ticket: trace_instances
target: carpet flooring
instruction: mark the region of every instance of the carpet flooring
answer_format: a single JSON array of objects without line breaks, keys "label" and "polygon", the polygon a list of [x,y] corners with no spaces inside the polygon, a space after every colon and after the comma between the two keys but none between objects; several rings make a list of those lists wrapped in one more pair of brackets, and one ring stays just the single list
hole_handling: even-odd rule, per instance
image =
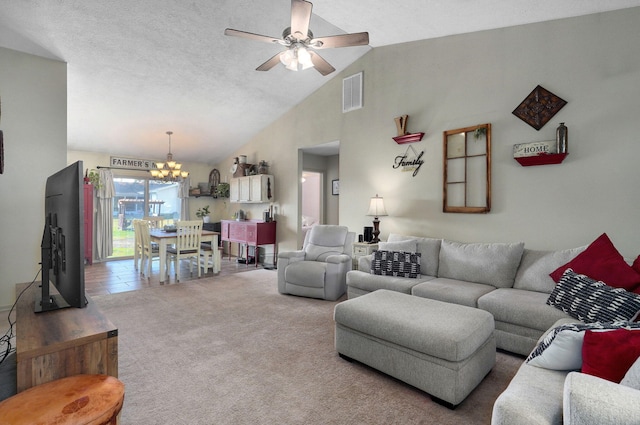
[{"label": "carpet flooring", "polygon": [[119,377],[126,385],[125,402],[121,417],[122,424],[386,424],[489,424],[493,402],[508,384],[522,362],[523,358],[498,352],[496,365],[476,390],[454,411],[432,401],[427,394],[356,362],[350,363],[340,358],[334,350],[333,302],[277,294],[277,275],[275,271],[258,270],[233,275],[207,278],[135,291],[97,296],[91,298],[119,329]]}]

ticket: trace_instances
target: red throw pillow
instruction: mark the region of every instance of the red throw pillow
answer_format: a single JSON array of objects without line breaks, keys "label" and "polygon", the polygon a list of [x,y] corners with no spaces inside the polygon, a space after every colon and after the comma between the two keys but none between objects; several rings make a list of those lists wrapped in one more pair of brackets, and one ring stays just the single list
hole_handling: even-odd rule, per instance
[{"label": "red throw pillow", "polygon": [[640,357],[640,331],[634,331],[627,329],[619,329],[611,331],[594,331],[588,330],[585,332],[582,349],[582,373],[593,375],[616,383],[620,382],[634,362]]},{"label": "red throw pillow", "polygon": [[595,280],[602,281],[611,286],[631,291],[640,285],[640,273],[627,264],[622,256],[617,250],[607,235],[603,233],[582,252],[569,262],[555,270],[550,275],[556,283],[560,280],[564,272],[568,268],[573,269],[576,273],[585,275]]},{"label": "red throw pillow", "polygon": [[[640,274],[640,254],[633,263],[632,266],[632,267],[636,272]],[[640,294],[640,284],[633,292],[637,294]]]}]

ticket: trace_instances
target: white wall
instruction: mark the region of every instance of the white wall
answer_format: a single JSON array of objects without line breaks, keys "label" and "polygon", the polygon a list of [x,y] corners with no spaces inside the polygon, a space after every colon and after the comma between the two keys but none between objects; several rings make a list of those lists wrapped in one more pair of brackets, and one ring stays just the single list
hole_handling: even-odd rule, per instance
[{"label": "white wall", "polygon": [[2,105],[0,128],[4,135],[4,172],[0,177],[0,310],[8,309],[15,300],[15,284],[34,280],[39,269],[40,249],[44,223],[44,190],[47,177],[66,166],[67,115],[66,90],[67,64],[7,49],[0,47],[0,94]]},{"label": "white wall", "polygon": [[[340,140],[340,223],[359,233],[372,221],[365,215],[369,198],[377,193],[384,197],[389,216],[381,219],[381,238],[392,232],[432,236],[464,241],[525,241],[527,246],[538,250],[585,245],[606,231],[625,257],[635,257],[639,254],[640,228],[636,223],[640,206],[640,172],[637,164],[640,153],[636,121],[640,111],[640,43],[629,42],[640,38],[640,7],[609,13],[376,48],[264,130],[238,152],[269,161],[276,180],[276,199],[282,216],[278,217],[279,251],[295,249],[297,208],[297,149]],[[489,122],[493,124],[492,210],[488,215],[442,213],[442,131]],[[522,168],[512,157],[513,144],[553,139],[558,122],[565,122],[569,129],[569,155],[564,164]],[[539,84],[569,102],[547,125],[537,131],[510,113]],[[396,134],[394,118],[409,113],[408,131],[426,133],[422,142],[413,145],[424,152],[424,164],[417,177],[392,169],[393,159],[407,149],[391,140]],[[344,114],[340,113],[342,78],[364,70],[364,108]],[[230,157],[221,168],[231,165]]]}]

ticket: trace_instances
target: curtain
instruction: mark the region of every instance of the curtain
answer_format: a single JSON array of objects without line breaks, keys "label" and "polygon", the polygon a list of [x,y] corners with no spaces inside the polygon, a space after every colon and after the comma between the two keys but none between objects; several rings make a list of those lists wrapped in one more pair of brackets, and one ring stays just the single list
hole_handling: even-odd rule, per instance
[{"label": "curtain", "polygon": [[180,184],[179,197],[181,200],[181,207],[180,220],[190,220],[189,207],[189,197],[190,179],[185,177]]},{"label": "curtain", "polygon": [[105,259],[113,254],[113,233],[112,200],[115,193],[115,189],[113,181],[113,176],[110,170],[106,169],[98,169],[100,180],[99,187],[97,190],[97,204],[96,227],[96,258],[99,260]]}]

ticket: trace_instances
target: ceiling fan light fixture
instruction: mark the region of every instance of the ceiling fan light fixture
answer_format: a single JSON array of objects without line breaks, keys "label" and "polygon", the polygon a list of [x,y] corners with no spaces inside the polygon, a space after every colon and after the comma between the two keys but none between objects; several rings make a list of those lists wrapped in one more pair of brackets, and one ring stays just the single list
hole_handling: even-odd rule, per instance
[{"label": "ceiling fan light fixture", "polygon": [[304,70],[310,68],[314,66],[312,62],[310,53],[307,49],[303,47],[299,47],[297,50],[298,62],[303,71]]},{"label": "ceiling fan light fixture", "polygon": [[314,66],[309,51],[303,46],[298,43],[296,44],[280,55],[280,60],[283,65],[288,69],[293,71],[304,70]]},{"label": "ceiling fan light fixture", "polygon": [[293,70],[297,70],[297,59],[296,59],[293,51],[292,50],[288,50],[281,54],[280,56],[280,60],[283,65],[288,69]]}]

